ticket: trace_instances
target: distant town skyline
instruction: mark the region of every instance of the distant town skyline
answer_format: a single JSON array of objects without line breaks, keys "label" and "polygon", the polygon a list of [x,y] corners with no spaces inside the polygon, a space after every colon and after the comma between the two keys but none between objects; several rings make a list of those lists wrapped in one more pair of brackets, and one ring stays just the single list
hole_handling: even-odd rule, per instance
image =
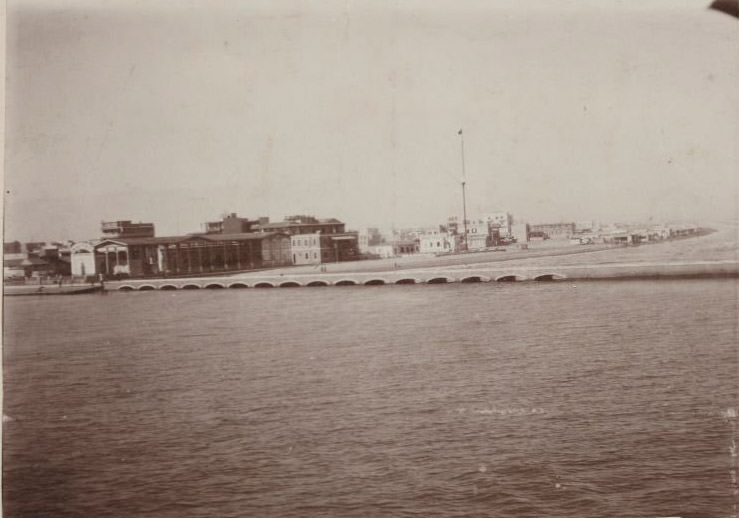
[{"label": "distant town skyline", "polygon": [[312,4],[296,0],[233,2],[188,0],[145,4],[116,0],[104,4],[94,1],[9,0],[7,7],[5,198],[5,241],[99,238],[101,220],[127,219],[155,223],[158,236],[191,233],[226,212],[278,220],[293,213],[340,218],[351,229],[430,226],[462,214],[459,128],[464,128],[468,217],[503,209],[531,222],[669,220],[709,221],[736,217],[739,158],[739,50],[736,19],[706,8],[709,2],[694,0],[571,0],[495,1],[401,0],[382,2],[335,0]]}]

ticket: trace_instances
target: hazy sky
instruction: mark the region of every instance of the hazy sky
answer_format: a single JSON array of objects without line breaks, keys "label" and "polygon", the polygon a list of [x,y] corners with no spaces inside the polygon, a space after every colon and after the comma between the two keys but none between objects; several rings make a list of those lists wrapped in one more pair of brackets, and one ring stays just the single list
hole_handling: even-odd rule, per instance
[{"label": "hazy sky", "polygon": [[8,0],[5,240],[97,238],[102,219],[129,219],[155,222],[158,235],[193,232],[225,211],[277,219],[297,212],[344,219],[350,227],[434,225],[461,213],[459,127],[464,129],[469,216],[502,208],[528,221],[671,219],[704,220],[736,217],[739,152],[739,21],[707,8],[708,0],[406,0],[92,1]]}]

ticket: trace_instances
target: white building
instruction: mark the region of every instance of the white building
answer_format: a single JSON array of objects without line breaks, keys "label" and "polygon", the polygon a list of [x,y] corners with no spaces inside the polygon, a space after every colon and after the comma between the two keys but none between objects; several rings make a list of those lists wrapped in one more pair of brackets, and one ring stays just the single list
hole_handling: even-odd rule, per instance
[{"label": "white building", "polygon": [[498,211],[481,215],[481,219],[489,223],[494,227],[498,228],[501,237],[510,236],[512,233],[513,216],[509,213],[505,211]]},{"label": "white building", "polygon": [[483,250],[486,248],[493,246],[494,237],[493,232],[498,229],[492,227],[495,225],[486,219],[480,218],[482,219],[472,219],[467,221],[467,250]]},{"label": "white building", "polygon": [[420,235],[420,253],[439,253],[452,252],[456,250],[455,241],[453,236],[445,232],[434,231]]},{"label": "white building", "polygon": [[318,232],[311,234],[295,234],[290,236],[290,242],[293,264],[298,265],[317,264],[321,264],[321,236]]},{"label": "white building", "polygon": [[390,258],[395,257],[395,253],[394,248],[392,244],[381,244],[368,247],[368,252],[381,258]]},{"label": "white building", "polygon": [[71,246],[70,252],[71,274],[74,276],[86,277],[84,276],[96,275],[95,251],[94,248],[95,244],[91,242],[78,242]]},{"label": "white building", "polygon": [[529,243],[529,225],[526,223],[516,223],[511,226],[511,234],[513,238],[515,238],[517,243]]}]

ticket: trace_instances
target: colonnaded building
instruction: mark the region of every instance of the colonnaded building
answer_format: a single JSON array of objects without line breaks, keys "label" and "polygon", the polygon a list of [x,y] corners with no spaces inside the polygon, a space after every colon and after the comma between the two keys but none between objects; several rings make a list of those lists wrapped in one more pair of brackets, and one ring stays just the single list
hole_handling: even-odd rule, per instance
[{"label": "colonnaded building", "polygon": [[167,276],[210,274],[244,270],[270,268],[292,265],[354,260],[359,258],[358,232],[345,232],[345,224],[335,218],[319,220],[311,216],[291,216],[280,222],[270,223],[268,218],[253,220],[238,217],[236,213],[224,214],[221,221],[204,223],[204,232],[181,236],[155,237],[153,223],[134,223],[128,220],[101,223],[103,236],[100,240],[76,245],[72,253],[72,272],[76,275],[102,274],[107,277],[123,276],[132,277]]},{"label": "colonnaded building", "polygon": [[139,238],[111,238],[100,241],[94,247],[96,271],[107,276],[122,275],[137,277],[165,275],[204,274],[210,273],[285,266],[292,264],[290,248],[290,238],[286,233],[258,233],[226,234]]}]

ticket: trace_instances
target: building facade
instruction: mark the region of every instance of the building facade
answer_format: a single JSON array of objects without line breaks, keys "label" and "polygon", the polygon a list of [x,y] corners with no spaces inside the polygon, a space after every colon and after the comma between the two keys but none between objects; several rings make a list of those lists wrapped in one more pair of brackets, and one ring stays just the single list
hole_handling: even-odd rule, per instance
[{"label": "building facade", "polygon": [[11,250],[12,253],[5,253],[3,258],[4,278],[8,279],[69,276],[71,272],[70,261],[70,249],[66,244],[57,242],[48,243],[40,242],[23,243],[18,247],[14,241],[10,246],[6,246],[4,250]]},{"label": "building facade", "polygon": [[315,264],[355,260],[360,258],[359,239],[359,234],[355,232],[334,233],[326,234],[317,232],[308,234],[295,234],[290,236],[290,241],[292,257],[292,264],[298,265]]},{"label": "building facade", "polygon": [[321,245],[321,234],[316,233],[314,234],[297,234],[290,236],[292,259],[294,265],[319,264],[322,262]]},{"label": "building facade", "polygon": [[277,267],[291,264],[290,247],[290,238],[284,233],[257,233],[223,234],[145,238],[131,238],[105,239],[94,246],[96,271],[107,276],[138,277],[177,275],[208,274],[222,272]]},{"label": "building facade", "polygon": [[118,220],[120,221],[101,222],[101,230],[104,237],[111,238],[147,238],[154,237],[155,233],[155,228],[153,223],[134,223],[129,220]]},{"label": "building facade", "polygon": [[507,237],[512,235],[513,216],[509,213],[505,211],[498,211],[481,215],[481,219],[487,222],[491,228],[496,229],[501,237]]},{"label": "building facade", "polygon": [[397,240],[393,242],[392,247],[393,245],[394,254],[397,256],[405,256],[414,254],[419,253],[420,249],[419,242],[414,239],[407,239],[405,240]]},{"label": "building facade", "polygon": [[524,243],[528,243],[530,239],[530,225],[526,223],[514,223],[511,228],[511,234],[513,238],[518,244]]},{"label": "building facade", "polygon": [[479,250],[483,250],[494,246],[498,246],[501,242],[501,230],[497,223],[486,217],[468,220],[467,227],[467,249],[472,251]]},{"label": "building facade", "polygon": [[227,234],[248,233],[252,231],[252,227],[258,224],[258,220],[250,220],[247,218],[239,217],[237,213],[230,213],[222,216],[222,219],[218,221],[206,222],[204,225],[204,230],[206,234],[220,233],[221,234]]},{"label": "building facade", "polygon": [[575,232],[575,222],[566,222],[564,223],[554,223],[536,224],[530,225],[530,233],[537,235],[544,235],[551,239],[569,239]]},{"label": "building facade", "polygon": [[74,276],[86,277],[85,276],[97,275],[97,271],[95,261],[95,254],[94,243],[90,242],[81,242],[73,244],[70,251],[71,274]]},{"label": "building facade", "polygon": [[299,215],[286,217],[284,221],[270,223],[267,218],[262,218],[258,224],[253,227],[255,231],[266,232],[278,232],[290,235],[297,234],[311,234],[319,232],[323,234],[342,234],[346,232],[344,223],[334,218],[324,219],[318,219],[312,216]]},{"label": "building facade", "polygon": [[422,234],[419,239],[419,253],[448,253],[456,251],[457,248],[454,236],[446,232],[436,231]]}]

